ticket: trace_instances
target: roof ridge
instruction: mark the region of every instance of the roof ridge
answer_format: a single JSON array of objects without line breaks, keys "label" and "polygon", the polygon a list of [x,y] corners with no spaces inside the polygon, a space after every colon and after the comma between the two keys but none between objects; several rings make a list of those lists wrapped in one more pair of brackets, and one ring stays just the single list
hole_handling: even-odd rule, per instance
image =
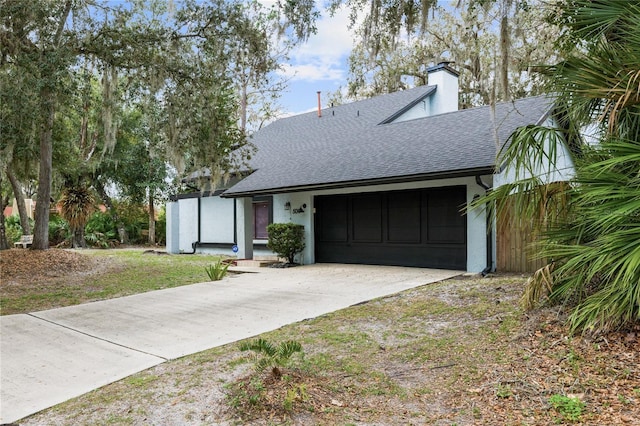
[{"label": "roof ridge", "polygon": [[[480,111],[484,109],[491,108],[491,105],[481,105],[470,108],[461,109],[423,117],[418,117],[405,121],[411,121],[433,119],[437,117],[441,117],[454,114],[458,114],[467,113],[473,111]],[[496,106],[508,104],[513,104],[524,101],[533,100],[539,98],[550,98],[549,95],[541,94],[542,95],[531,96],[523,98],[516,99],[508,101],[502,101],[495,104]],[[382,122],[378,124],[382,125],[401,124],[403,122],[397,122],[391,121],[389,122]]]},{"label": "roof ridge", "polygon": [[[435,87],[434,85],[423,85],[403,90],[399,90],[394,92],[377,95],[370,97],[341,104],[321,108],[321,111],[333,110],[356,106],[360,104],[369,103],[380,102],[391,97],[398,97],[402,95],[408,95],[408,92],[412,92],[414,91],[420,93],[417,98],[412,99],[409,103],[413,103]],[[317,109],[313,109],[313,110],[281,118],[284,119],[309,115],[317,115]]]}]

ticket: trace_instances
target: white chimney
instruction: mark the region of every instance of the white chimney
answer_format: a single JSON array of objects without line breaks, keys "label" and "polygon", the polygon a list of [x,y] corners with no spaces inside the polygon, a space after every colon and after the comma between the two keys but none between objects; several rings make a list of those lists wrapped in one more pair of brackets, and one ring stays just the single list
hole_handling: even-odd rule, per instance
[{"label": "white chimney", "polygon": [[428,79],[428,85],[433,85],[437,86],[436,92],[430,97],[430,115],[435,115],[458,110],[458,100],[459,84],[458,79],[459,73],[449,66],[449,62],[441,62],[434,66],[427,69]]}]

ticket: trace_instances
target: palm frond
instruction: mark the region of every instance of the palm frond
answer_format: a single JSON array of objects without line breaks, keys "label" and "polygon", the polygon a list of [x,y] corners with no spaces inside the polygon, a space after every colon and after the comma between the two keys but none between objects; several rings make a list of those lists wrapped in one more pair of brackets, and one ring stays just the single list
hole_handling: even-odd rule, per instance
[{"label": "palm frond", "polygon": [[521,298],[521,304],[525,310],[530,310],[536,307],[552,292],[554,280],[552,274],[552,273],[555,264],[551,263],[539,269],[530,277],[525,285],[525,290]]},{"label": "palm frond", "polygon": [[94,210],[94,198],[89,188],[82,186],[73,186],[65,189],[60,200],[61,210],[61,215],[69,224],[74,229],[84,227]]},{"label": "palm frond", "polygon": [[277,351],[275,347],[268,341],[262,338],[259,338],[254,340],[242,342],[239,347],[240,351],[252,351],[257,353],[266,355],[272,357],[276,355]]},{"label": "palm frond", "polygon": [[290,358],[294,353],[298,353],[302,351],[302,346],[298,341],[288,340],[290,341],[283,342],[278,346],[277,351],[277,355],[279,358],[286,359]]},{"label": "palm frond", "polygon": [[[549,301],[569,303],[574,309],[569,319],[572,331],[605,332],[640,320],[640,67],[640,3],[623,0],[569,0],[556,2],[561,22],[567,29],[562,46],[571,46],[562,62],[548,69],[552,89],[557,98],[556,115],[559,129],[530,126],[515,132],[500,157],[505,169],[512,166],[511,181],[475,203],[494,203],[497,208],[511,204],[525,220],[541,224],[540,256],[554,261],[553,265],[537,271],[529,282],[523,300],[525,307],[530,308],[547,296]],[[552,148],[562,141],[561,135],[572,148],[581,153],[574,159],[575,173],[567,185],[554,187],[541,177],[558,164],[558,152]],[[587,146],[578,135],[582,128],[588,125],[592,127],[597,144]]]}]

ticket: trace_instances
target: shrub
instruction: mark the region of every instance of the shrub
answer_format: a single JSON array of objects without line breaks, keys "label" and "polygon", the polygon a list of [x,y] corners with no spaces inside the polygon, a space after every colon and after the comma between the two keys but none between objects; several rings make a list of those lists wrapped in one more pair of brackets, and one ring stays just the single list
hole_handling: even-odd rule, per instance
[{"label": "shrub", "polygon": [[[293,340],[281,342],[276,344],[261,338],[243,342],[239,346],[242,351],[253,351],[252,358],[254,362],[255,372],[247,377],[237,380],[229,385],[228,400],[242,421],[251,418],[274,418],[274,416],[290,416],[295,409],[297,404],[303,404],[305,410],[312,411],[319,405],[307,402],[312,399],[307,387],[307,380],[305,376],[294,370],[280,370],[290,365],[292,356],[297,353],[303,355],[301,343]],[[266,369],[270,370],[269,374],[262,374]]]},{"label": "shrub", "polygon": [[115,239],[117,242],[117,227],[111,215],[106,212],[95,212],[89,219],[85,228],[85,239],[91,246],[105,248],[110,247]]},{"label": "shrub", "polygon": [[149,216],[143,205],[137,203],[115,202],[114,206],[120,219],[123,223],[129,239],[129,243],[134,244],[142,244],[147,242],[147,238],[143,235],[141,231],[148,228]]},{"label": "shrub", "polygon": [[303,251],[305,247],[304,238],[304,226],[291,223],[274,223],[267,226],[268,238],[267,247],[275,252],[279,256],[287,259],[288,263],[294,263],[295,255]]},{"label": "shrub", "polygon": [[70,239],[71,236],[69,226],[66,220],[61,217],[57,215],[53,215],[50,217],[48,231],[49,244],[53,246],[57,246]]},{"label": "shrub", "polygon": [[23,233],[22,226],[21,227],[19,216],[15,215],[11,215],[5,219],[5,229],[7,241],[11,246],[15,242],[19,241]]},{"label": "shrub", "polygon": [[166,241],[166,212],[164,208],[163,208],[158,215],[155,226],[156,244],[164,245]]}]

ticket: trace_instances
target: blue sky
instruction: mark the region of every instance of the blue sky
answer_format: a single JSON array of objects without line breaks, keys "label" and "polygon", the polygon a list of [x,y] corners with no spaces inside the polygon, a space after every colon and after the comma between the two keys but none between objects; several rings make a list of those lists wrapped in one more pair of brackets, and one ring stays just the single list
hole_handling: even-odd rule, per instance
[{"label": "blue sky", "polygon": [[317,34],[311,36],[308,41],[291,52],[291,63],[285,64],[285,77],[290,78],[287,91],[283,93],[280,103],[286,115],[296,114],[317,109],[317,91],[322,91],[322,104],[324,108],[327,104],[327,92],[334,92],[341,87],[346,87],[348,68],[347,60],[353,46],[353,34],[348,30],[349,16],[348,10],[342,10],[331,17],[323,10],[323,16],[317,23]]}]

